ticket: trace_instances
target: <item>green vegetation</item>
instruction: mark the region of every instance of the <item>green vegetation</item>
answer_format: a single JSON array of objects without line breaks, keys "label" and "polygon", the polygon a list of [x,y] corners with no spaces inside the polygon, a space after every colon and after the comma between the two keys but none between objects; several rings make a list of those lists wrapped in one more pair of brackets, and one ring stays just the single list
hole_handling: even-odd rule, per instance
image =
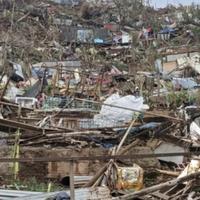
[{"label": "green vegetation", "polygon": [[55,182],[42,182],[38,180],[34,177],[29,178],[31,179],[22,180],[18,180],[12,181],[12,189],[21,190],[32,191],[39,192],[43,192],[52,191],[50,192],[56,191],[60,191],[64,189],[62,186]]},{"label": "green vegetation", "polygon": [[167,101],[170,108],[175,109],[178,107],[179,107],[184,103],[188,102],[189,103],[196,101],[198,97],[196,94],[191,94],[187,91],[185,90],[181,90],[183,91],[173,92],[169,93],[167,96]]}]

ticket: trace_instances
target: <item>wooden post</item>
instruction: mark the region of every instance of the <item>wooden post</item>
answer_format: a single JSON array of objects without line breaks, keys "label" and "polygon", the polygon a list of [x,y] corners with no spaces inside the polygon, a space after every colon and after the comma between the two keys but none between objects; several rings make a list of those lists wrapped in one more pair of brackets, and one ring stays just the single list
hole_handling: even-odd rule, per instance
[{"label": "wooden post", "polygon": [[95,176],[86,184],[85,183],[84,187],[92,187],[97,181],[105,172],[110,164],[111,164],[112,160],[110,160],[108,164],[107,162],[99,171],[98,170]]},{"label": "wooden post", "polygon": [[161,103],[159,102],[160,100],[160,86],[161,88],[160,83],[160,72],[158,72],[157,77],[158,89],[157,87],[158,91],[157,98],[157,103]]},{"label": "wooden post", "polygon": [[100,100],[102,88],[103,86],[104,72],[102,72],[101,78],[99,84],[99,98]]},{"label": "wooden post", "polygon": [[3,90],[0,97],[0,100],[2,100],[6,92],[8,85],[10,81],[10,76],[9,76]]},{"label": "wooden post", "polygon": [[[15,140],[14,148],[13,151],[14,149],[13,154],[13,158],[18,159],[19,159],[20,153],[20,146],[19,141],[20,143],[20,138],[21,132],[20,134],[20,129],[18,129],[16,133]],[[13,167],[14,173],[14,179],[15,181],[18,177],[19,173],[19,162],[14,162],[13,165],[14,163]]]},{"label": "wooden post", "polygon": [[70,198],[71,200],[75,200],[75,196],[74,185],[74,161],[70,161],[69,165],[70,163]]},{"label": "wooden post", "polygon": [[22,111],[21,107],[22,107],[20,103],[18,107],[18,113],[17,111],[18,117],[19,119],[21,116],[21,111]]},{"label": "wooden post", "polygon": [[133,120],[132,121],[129,127],[123,137],[121,141],[120,142],[120,143],[117,148],[116,153],[117,154],[121,148],[124,143],[124,142],[126,139],[128,135],[131,130],[131,129],[135,122],[137,118],[136,118]]},{"label": "wooden post", "polygon": [[[110,163],[105,164],[96,174],[85,186],[86,187],[92,187],[98,180],[106,171],[110,165],[110,164],[114,163],[113,162],[112,158],[109,162]],[[138,143],[138,140],[135,141],[137,142],[133,142],[129,148],[125,148],[127,149],[121,151],[121,153],[118,151],[120,151],[123,144],[131,129],[135,122],[135,120],[133,120],[130,125],[129,127],[117,148],[116,153],[120,153],[120,155],[125,153],[131,148]]]}]

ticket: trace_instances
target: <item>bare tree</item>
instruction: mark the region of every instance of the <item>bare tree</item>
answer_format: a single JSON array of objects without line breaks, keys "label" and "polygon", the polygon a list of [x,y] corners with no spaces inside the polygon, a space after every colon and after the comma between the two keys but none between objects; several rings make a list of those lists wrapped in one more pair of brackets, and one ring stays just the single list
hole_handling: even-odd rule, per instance
[{"label": "bare tree", "polygon": [[144,4],[143,0],[113,0],[114,4],[115,2],[117,12],[119,16],[120,25],[121,24],[126,24],[131,18],[131,21],[138,20],[139,15],[141,14],[144,9]]},{"label": "bare tree", "polygon": [[184,23],[186,24],[190,24],[195,26],[200,27],[200,5],[193,4],[189,7],[187,8],[189,9],[185,9],[183,15],[184,19]]}]

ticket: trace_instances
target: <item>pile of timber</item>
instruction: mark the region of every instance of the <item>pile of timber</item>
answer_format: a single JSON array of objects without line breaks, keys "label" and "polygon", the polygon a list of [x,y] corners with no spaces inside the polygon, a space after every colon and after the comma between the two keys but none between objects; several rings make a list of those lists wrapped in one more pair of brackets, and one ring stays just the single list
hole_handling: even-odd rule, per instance
[{"label": "pile of timber", "polygon": [[[19,144],[22,146],[40,146],[44,145],[59,146],[66,146],[66,144],[69,148],[70,146],[75,147],[79,147],[94,146],[98,146],[102,143],[103,143],[116,140],[117,142],[117,136],[115,135],[107,135],[100,132],[102,131],[83,131],[79,132],[67,132],[69,133],[63,132],[49,132],[44,134],[40,133],[31,135],[25,134],[22,135],[19,140]],[[14,135],[2,138],[7,140],[8,144],[13,145],[15,142],[15,137]]]},{"label": "pile of timber", "polygon": [[180,200],[184,199],[191,200],[196,200],[200,199],[199,185],[200,183],[200,171],[178,178],[150,187],[141,190],[136,192],[130,192],[123,195],[113,199],[116,200],[130,200],[139,199],[144,200],[142,199],[162,200]]}]

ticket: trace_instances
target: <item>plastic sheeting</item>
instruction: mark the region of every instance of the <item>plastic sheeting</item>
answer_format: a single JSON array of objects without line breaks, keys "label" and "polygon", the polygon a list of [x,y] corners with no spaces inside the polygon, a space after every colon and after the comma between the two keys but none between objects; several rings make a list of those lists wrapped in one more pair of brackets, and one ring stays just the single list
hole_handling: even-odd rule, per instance
[{"label": "plastic sheeting", "polygon": [[22,70],[22,66],[20,64],[14,63],[13,62],[13,67],[15,71],[15,73],[23,79],[24,79],[24,76]]},{"label": "plastic sheeting", "polygon": [[200,74],[200,54],[195,54],[197,55],[192,56],[190,60],[189,61],[190,65],[196,72]]},{"label": "plastic sheeting", "polygon": [[[132,134],[136,134],[140,132],[140,131],[147,130],[145,129],[151,130],[155,129],[155,128],[160,126],[161,124],[162,123],[155,122],[151,122],[146,124],[145,124],[141,126],[133,127],[131,128],[130,133]],[[119,128],[121,129],[116,129],[117,133],[122,134],[124,134],[127,130],[127,128]]]},{"label": "plastic sheeting", "polygon": [[190,174],[195,173],[199,171],[200,171],[200,161],[198,160],[194,160],[196,159],[192,160],[191,161],[184,170],[179,176],[178,178],[180,178],[186,176]]},{"label": "plastic sheeting", "polygon": [[134,116],[137,112],[120,108],[114,107],[111,106],[117,106],[122,107],[129,109],[132,109],[140,111],[143,110],[144,106],[143,101],[143,97],[136,97],[132,95],[130,95],[122,97],[118,94],[113,94],[104,101],[104,104],[107,104],[112,105],[110,106],[104,105],[103,105],[101,109],[100,114],[94,116],[94,119],[95,123],[101,126],[102,126],[108,122],[109,120],[109,125],[112,126],[121,125],[132,120]]},{"label": "plastic sheeting", "polygon": [[61,192],[57,194],[52,200],[70,200],[70,196],[65,192]]},{"label": "plastic sheeting", "polygon": [[195,82],[193,78],[173,78],[172,83],[175,85],[173,86],[177,86],[177,85],[184,89],[191,89],[195,87],[196,87],[200,86]]},{"label": "plastic sheeting", "polygon": [[15,102],[15,99],[17,95],[23,95],[23,91],[19,89],[14,86],[12,85],[14,84],[10,84],[8,88],[4,97],[6,99],[12,102]]},{"label": "plastic sheeting", "polygon": [[192,140],[197,141],[200,139],[200,128],[194,120],[190,125],[190,135]]},{"label": "plastic sheeting", "polygon": [[164,28],[164,29],[159,32],[159,34],[168,34],[168,33],[172,34],[176,32],[173,28],[167,27]]}]

